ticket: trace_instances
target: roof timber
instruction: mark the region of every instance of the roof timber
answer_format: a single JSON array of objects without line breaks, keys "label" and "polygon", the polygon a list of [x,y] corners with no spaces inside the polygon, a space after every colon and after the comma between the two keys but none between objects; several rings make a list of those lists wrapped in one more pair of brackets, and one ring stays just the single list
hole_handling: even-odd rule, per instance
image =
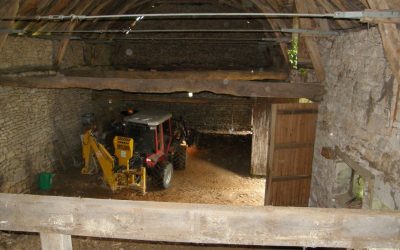
[{"label": "roof timber", "polygon": [[[273,12],[272,8],[267,5],[266,4],[266,3],[256,0],[254,0],[253,3],[263,12]],[[276,19],[277,20],[271,19],[267,19],[267,20],[273,30],[274,29],[278,30],[282,28],[283,28],[282,20]],[[288,53],[288,47],[286,43],[280,43],[280,47],[284,58],[287,65],[290,65]],[[278,38],[283,37],[285,36],[283,34],[279,32],[275,32],[275,36]]]},{"label": "roof timber", "polygon": [[[57,53],[55,58],[54,65],[56,67],[58,67],[63,59],[64,56],[68,45],[70,41],[70,39],[69,38],[65,38],[61,40],[59,45],[57,49]],[[77,11],[76,9],[76,14],[79,15],[85,12],[93,3],[91,0],[86,0],[84,6],[81,6]],[[67,23],[63,23],[61,29],[65,28],[66,31],[73,31],[75,28],[78,22],[74,21],[73,22]]]},{"label": "roof timber", "polygon": [[[394,102],[392,106],[391,114],[393,123],[396,119],[398,102],[400,94],[400,86],[399,88],[400,80],[400,60],[399,62],[400,54],[400,33],[399,29],[396,24],[384,23],[380,23],[378,27],[381,35],[385,54],[392,72],[396,80],[394,84],[394,87],[396,91],[396,98],[394,98]],[[370,7],[377,10],[388,9],[394,5],[389,5],[389,1],[385,0],[368,0]]]},{"label": "roof timber", "polygon": [[288,80],[289,76],[288,72],[275,70],[267,71],[241,71],[237,70],[199,71],[142,71],[138,70],[132,71],[104,70],[96,70],[90,69],[70,70],[62,70],[61,73],[66,76],[87,77],[121,78],[142,79],[176,79],[199,80],[271,80],[275,80],[284,81]]},{"label": "roof timber", "polygon": [[[319,81],[321,81],[321,82],[325,80],[325,71],[317,43],[314,41],[312,37],[304,37],[307,48],[308,51],[314,68]],[[298,12],[307,13],[311,12],[308,6],[304,0],[295,0],[296,6]],[[305,18],[301,18],[300,21],[301,28],[307,29],[311,29],[312,28],[312,24],[311,19]]]},{"label": "roof timber", "polygon": [[[15,15],[17,14],[19,7],[19,1],[14,1],[0,0],[0,6],[2,6],[2,8],[0,10],[0,16]],[[5,29],[12,28],[14,24],[13,20],[8,22],[0,22],[0,29]],[[0,34],[0,52],[6,40],[8,36],[7,32],[2,34]]]},{"label": "roof timber", "polygon": [[160,79],[143,79],[121,78],[82,77],[50,76],[52,77],[0,77],[0,86],[23,87],[32,88],[55,89],[81,88],[99,90],[121,90],[126,92],[147,93],[158,93],[191,92],[196,93],[208,91],[217,94],[224,94],[236,96],[249,97],[289,98],[306,98],[318,100],[324,95],[324,87],[320,84],[306,84],[267,82],[252,81],[222,80]]},{"label": "roof timber", "polygon": [[[147,12],[153,3],[167,3],[171,5],[181,3],[190,4],[196,1],[178,0],[172,2],[164,0],[148,0],[144,1],[134,0],[130,1],[126,0],[117,1],[105,0],[96,5],[84,6],[88,1],[80,0],[22,0],[20,9],[17,15],[22,16],[35,14],[39,15],[74,14],[80,14],[78,13],[97,15],[136,13],[141,6],[143,13]],[[257,9],[263,12],[275,12],[288,13],[294,11],[293,6],[294,0],[275,0],[265,1],[257,0],[247,1],[231,0],[207,1],[197,0],[197,2],[202,2],[210,4],[218,4],[230,6],[234,5],[238,8],[248,12]],[[113,21],[91,22],[77,23],[47,22],[43,21],[27,23],[28,22],[18,22],[16,26],[27,29],[31,29],[38,32],[46,30],[63,30],[68,31],[77,28],[86,28],[90,26],[96,29],[100,27],[108,28],[121,26],[122,21],[115,20]],[[345,11],[362,10],[369,5],[367,0],[346,1],[342,0],[311,0],[303,4],[309,13],[331,13],[337,11]],[[335,23],[342,29],[349,29],[362,25],[355,21],[316,19],[312,20],[302,19],[302,26],[315,27],[314,22],[317,24],[316,26],[325,30],[334,28],[332,24]],[[306,39],[307,47],[310,53],[312,61],[320,80],[324,78],[323,68],[320,64],[315,43],[312,38]],[[266,18],[272,29],[291,28],[292,23],[290,19],[280,18]],[[68,39],[63,39],[58,50],[55,62],[56,66],[61,61],[69,41]],[[386,0],[388,8],[400,8],[400,3],[396,0]],[[280,46],[285,60],[288,64],[287,49],[287,44],[281,42]],[[277,37],[286,37],[289,35],[279,32],[272,33]]]}]

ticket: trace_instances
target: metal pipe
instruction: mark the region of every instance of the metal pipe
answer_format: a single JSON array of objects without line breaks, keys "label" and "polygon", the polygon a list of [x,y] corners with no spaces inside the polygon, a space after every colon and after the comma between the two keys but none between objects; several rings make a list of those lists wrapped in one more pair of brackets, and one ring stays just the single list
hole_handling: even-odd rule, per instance
[{"label": "metal pipe", "polygon": [[0,20],[5,21],[39,21],[43,20],[50,21],[74,21],[76,20],[81,21],[104,20],[120,19],[149,18],[193,18],[216,17],[244,17],[248,18],[267,17],[283,18],[296,17],[319,18],[334,18],[335,14],[324,13],[324,14],[296,13],[147,13],[145,14],[130,14],[108,15],[95,15],[91,16],[85,15],[67,15],[27,16],[1,17]]},{"label": "metal pipe", "polygon": [[295,17],[312,18],[323,18],[346,19],[350,19],[360,20],[367,17],[392,18],[400,18],[400,11],[343,11],[345,12],[324,13],[320,14],[312,13],[154,13],[132,14],[106,15],[95,15],[91,16],[85,15],[77,15],[73,14],[69,15],[25,16],[0,17],[0,21],[39,21],[43,20],[48,21],[84,21],[103,20],[126,19],[132,19],[136,18],[138,21],[144,18],[208,18],[212,17],[214,18],[223,17],[240,18],[238,17],[253,18],[267,17],[274,18],[291,18]]},{"label": "metal pipe", "polygon": [[109,30],[74,30],[70,31],[52,30],[31,31],[27,30],[10,30],[8,29],[4,30],[0,29],[0,33],[19,34],[23,33],[26,34],[61,34],[68,33],[66,34],[83,33],[97,33],[101,34],[114,33],[130,34],[145,33],[272,33],[276,32],[289,33],[297,33],[309,35],[322,36],[334,36],[339,34],[339,32],[333,31],[326,31],[303,29],[289,29],[283,28],[275,30],[263,29],[252,29],[248,30],[244,29],[239,29],[235,30],[229,29],[186,29],[178,30],[172,29],[150,30],[139,30],[123,29],[119,30],[115,29]]},{"label": "metal pipe", "polygon": [[[279,38],[272,38],[250,39],[237,39],[206,37],[201,37],[197,38],[191,37],[161,37],[157,38],[145,37],[115,37],[108,39],[103,39],[104,41],[117,40],[143,41],[213,41],[220,42],[218,41],[229,42],[245,42],[268,43],[288,43],[291,41],[290,38],[281,37]],[[67,38],[73,40],[98,40],[98,38],[73,36],[59,36],[54,38],[63,39]],[[46,36],[34,36],[40,38],[49,38]]]}]

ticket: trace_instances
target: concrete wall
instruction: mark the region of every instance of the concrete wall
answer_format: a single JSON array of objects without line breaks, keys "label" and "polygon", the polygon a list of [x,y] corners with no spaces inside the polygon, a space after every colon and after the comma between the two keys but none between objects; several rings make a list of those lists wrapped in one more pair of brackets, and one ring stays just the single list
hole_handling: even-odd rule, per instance
[{"label": "concrete wall", "polygon": [[67,167],[73,167],[80,158],[80,151],[81,115],[91,110],[90,102],[91,98],[91,90],[46,90],[0,87],[0,192],[26,192],[37,183],[37,174],[42,171],[54,171]]},{"label": "concrete wall", "polygon": [[345,153],[347,157],[361,168],[375,176],[375,187],[370,190],[373,197],[372,208],[378,208],[400,209],[400,129],[399,122],[391,124],[390,120],[393,101],[396,95],[393,90],[393,76],[385,58],[381,39],[377,28],[342,35],[332,40],[326,40],[321,42],[324,51],[330,51],[324,54],[327,77],[325,83],[327,92],[320,106],[313,167],[312,191],[310,201],[311,206],[330,207],[335,205],[334,188],[336,173],[336,165],[334,160],[328,160],[321,156],[322,147],[337,147]]}]

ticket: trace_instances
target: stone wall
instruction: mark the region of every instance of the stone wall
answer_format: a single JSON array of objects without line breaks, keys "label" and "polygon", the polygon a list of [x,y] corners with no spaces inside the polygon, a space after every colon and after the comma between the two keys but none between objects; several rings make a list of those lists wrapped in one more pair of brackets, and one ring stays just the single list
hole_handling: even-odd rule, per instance
[{"label": "stone wall", "polygon": [[[273,66],[273,62],[269,59],[275,59],[271,54],[271,47],[265,45],[253,44],[237,45],[215,44],[201,43],[165,42],[163,43],[122,43],[115,47],[114,51],[113,64],[117,68],[125,68],[165,70],[187,69],[200,70],[213,70],[217,69],[226,70],[238,69],[260,71],[265,70]],[[283,62],[277,61],[278,66]],[[278,45],[274,49],[280,50]]]},{"label": "stone wall", "polygon": [[[226,133],[234,132],[232,133],[251,131],[252,105],[250,99],[236,98],[231,98],[223,96],[211,94],[195,94],[194,98],[197,100],[209,101],[211,103],[193,103],[183,102],[180,100],[188,100],[187,94],[146,95],[141,95],[142,101],[138,95],[113,91],[96,91],[94,96],[97,116],[102,118],[103,123],[108,124],[117,117],[120,111],[130,107],[139,110],[143,109],[162,110],[172,113],[174,118],[182,117],[189,127],[203,132]],[[153,100],[161,97],[168,97],[168,101],[156,101]]]},{"label": "stone wall", "polygon": [[336,162],[320,156],[322,147],[338,148],[355,164],[375,177],[374,186],[370,191],[373,199],[372,208],[400,209],[400,127],[398,122],[392,123],[390,119],[396,94],[393,89],[393,76],[385,58],[380,34],[376,28],[344,34],[332,40],[325,40],[320,43],[324,51],[329,51],[329,54],[324,54],[327,77],[325,83],[327,92],[320,106],[313,167],[312,191],[310,201],[310,206],[331,207],[335,206],[334,188],[336,173]]},{"label": "stone wall", "polygon": [[[47,70],[53,68],[53,62],[58,48],[59,42],[45,39],[9,36],[6,41],[5,45],[0,49],[0,73],[5,73],[22,72],[32,70]],[[71,41],[68,46],[62,62],[60,66],[62,68],[67,68],[83,66],[109,66],[111,61],[111,46],[98,44],[89,44],[79,41]]]},{"label": "stone wall", "polygon": [[43,67],[43,68],[52,66],[53,60],[53,46],[52,41],[48,40],[32,38],[28,38],[16,37],[9,36],[0,51],[0,69],[12,69],[26,67],[34,68],[35,67]]},{"label": "stone wall", "polygon": [[91,111],[91,90],[46,90],[0,87],[0,192],[13,192],[17,193],[29,191],[33,187],[37,187],[37,181],[38,173],[44,171],[55,171],[75,166],[80,159],[80,149],[81,115]]}]

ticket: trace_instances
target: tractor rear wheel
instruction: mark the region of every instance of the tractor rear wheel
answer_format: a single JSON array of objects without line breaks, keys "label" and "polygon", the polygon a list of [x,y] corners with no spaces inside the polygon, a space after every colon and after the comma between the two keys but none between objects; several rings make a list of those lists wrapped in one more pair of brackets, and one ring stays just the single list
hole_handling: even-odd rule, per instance
[{"label": "tractor rear wheel", "polygon": [[155,175],[158,186],[165,189],[169,188],[171,185],[172,178],[173,174],[173,166],[170,162],[166,161],[165,162],[159,163],[156,166],[156,173]]},{"label": "tractor rear wheel", "polygon": [[174,168],[178,170],[182,170],[186,168],[186,146],[178,145],[175,150],[174,154],[173,155],[173,164]]}]

